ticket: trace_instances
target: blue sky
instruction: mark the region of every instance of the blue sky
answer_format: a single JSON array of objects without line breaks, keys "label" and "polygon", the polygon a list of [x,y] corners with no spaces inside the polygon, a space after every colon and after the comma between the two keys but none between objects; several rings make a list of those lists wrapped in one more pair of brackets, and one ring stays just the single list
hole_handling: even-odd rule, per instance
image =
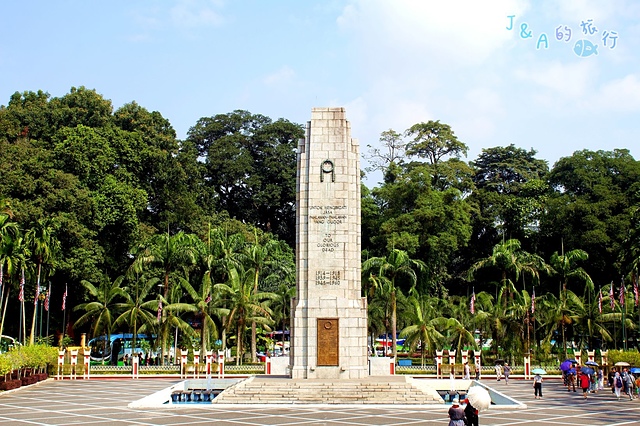
[{"label": "blue sky", "polygon": [[[57,97],[68,93],[72,85],[95,89],[117,107],[134,100],[149,110],[157,110],[172,123],[181,139],[199,118],[241,109],[303,124],[310,119],[311,107],[344,106],[352,126],[352,136],[360,140],[362,152],[378,144],[380,133],[391,128],[401,133],[415,123],[437,120],[450,125],[460,140],[469,146],[468,160],[474,160],[483,148],[511,145],[534,150],[552,166],[559,159],[581,149],[600,150],[627,148],[640,160],[640,2],[633,0],[447,0],[266,0],[64,1],[31,1],[0,3],[0,104],[6,105],[12,92],[41,89]],[[373,187],[380,177],[373,175],[366,182]]]}]

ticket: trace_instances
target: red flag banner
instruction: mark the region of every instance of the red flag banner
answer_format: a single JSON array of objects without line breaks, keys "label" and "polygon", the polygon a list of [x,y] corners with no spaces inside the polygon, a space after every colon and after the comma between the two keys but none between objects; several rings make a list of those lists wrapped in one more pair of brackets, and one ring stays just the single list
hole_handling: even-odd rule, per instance
[{"label": "red flag banner", "polygon": [[40,289],[39,285],[36,285],[36,293],[34,299],[34,306],[37,306],[39,297],[40,295]]},{"label": "red flag banner", "polygon": [[157,321],[160,322],[161,320],[163,306],[162,305],[162,300],[160,299],[158,304],[157,317]]},{"label": "red flag banner", "polygon": [[66,305],[67,289],[67,285],[65,285],[65,291],[63,295],[62,302],[62,310],[65,311],[66,309]]},{"label": "red flag banner", "polygon": [[622,282],[621,285],[619,293],[619,302],[621,307],[625,306],[624,305],[625,300],[625,291],[624,282]]},{"label": "red flag banner", "polygon": [[532,314],[535,313],[535,288],[534,288],[532,293],[531,302],[531,312]]},{"label": "red flag banner", "polygon": [[44,303],[44,307],[47,312],[49,311],[50,298],[51,292],[51,283],[49,283],[49,286]]},{"label": "red flag banner", "polygon": [[473,291],[470,302],[470,310],[471,314],[474,314],[475,312],[475,302],[476,298],[475,294],[475,290],[473,290]]},{"label": "red flag banner", "polygon": [[610,306],[611,310],[614,310],[615,305],[614,286],[612,281],[610,288],[609,294],[610,300]]},{"label": "red flag banner", "polygon": [[639,293],[639,287],[638,278],[637,274],[633,273],[633,286],[634,296],[635,306],[638,306],[640,294]]},{"label": "red flag banner", "polygon": [[20,284],[20,287],[19,294],[18,298],[20,302],[24,302],[24,288],[25,282],[24,269],[22,269]]},{"label": "red flag banner", "polygon": [[599,293],[598,307],[599,313],[602,313],[602,306],[603,298],[602,291],[600,288]]}]

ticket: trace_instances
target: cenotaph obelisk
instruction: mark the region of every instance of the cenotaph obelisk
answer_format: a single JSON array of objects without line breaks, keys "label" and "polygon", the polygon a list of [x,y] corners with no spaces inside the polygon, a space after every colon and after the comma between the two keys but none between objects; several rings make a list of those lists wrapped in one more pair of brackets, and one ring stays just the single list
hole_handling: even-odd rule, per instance
[{"label": "cenotaph obelisk", "polygon": [[296,230],[296,276],[297,296],[292,302],[290,361],[292,379],[354,379],[368,376],[367,327],[367,300],[361,296],[361,219],[359,143],[351,138],[350,123],[345,119],[345,108],[313,108],[311,120],[307,125],[305,138],[298,144]]}]

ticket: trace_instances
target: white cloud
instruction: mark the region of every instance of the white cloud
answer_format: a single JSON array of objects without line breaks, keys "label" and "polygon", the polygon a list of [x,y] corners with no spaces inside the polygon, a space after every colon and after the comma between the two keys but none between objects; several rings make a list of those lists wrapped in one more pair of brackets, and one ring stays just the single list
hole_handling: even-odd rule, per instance
[{"label": "white cloud", "polygon": [[612,81],[604,85],[592,99],[590,99],[589,104],[593,109],[605,109],[611,111],[621,111],[625,112],[634,111],[640,111],[640,76],[637,74],[630,74],[623,78]]},{"label": "white cloud", "polygon": [[526,82],[532,82],[543,88],[549,89],[556,95],[560,95],[567,98],[574,99],[584,96],[593,87],[595,78],[598,72],[597,66],[595,61],[583,60],[582,61],[565,64],[558,62],[553,62],[549,63],[539,62],[534,66],[530,65],[526,68],[521,68],[515,71],[516,77]]},{"label": "white cloud", "polygon": [[289,82],[296,76],[295,71],[291,68],[289,66],[285,65],[275,72],[266,76],[263,80],[266,85],[275,85]]},{"label": "white cloud", "polygon": [[218,26],[224,22],[223,17],[213,7],[221,7],[221,2],[217,1],[179,0],[175,6],[170,9],[170,16],[173,23],[177,26],[189,28],[204,26]]},{"label": "white cloud", "polygon": [[399,51],[412,54],[416,60],[427,59],[427,62],[454,60],[463,63],[477,62],[483,60],[510,41],[511,35],[506,29],[508,15],[524,13],[528,7],[528,0],[493,0],[489,2],[482,2],[475,0],[396,0],[392,2],[381,0],[352,0],[344,9],[342,14],[338,19],[338,24],[343,30],[351,32],[359,36],[361,46],[380,55]]}]

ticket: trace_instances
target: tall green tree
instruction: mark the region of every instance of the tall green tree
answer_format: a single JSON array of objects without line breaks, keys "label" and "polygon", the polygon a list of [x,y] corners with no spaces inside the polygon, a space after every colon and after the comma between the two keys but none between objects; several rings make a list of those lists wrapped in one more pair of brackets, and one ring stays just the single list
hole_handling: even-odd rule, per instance
[{"label": "tall green tree", "polygon": [[122,286],[126,277],[122,275],[111,281],[103,281],[97,286],[86,280],[81,281],[81,283],[88,293],[89,301],[77,305],[72,309],[75,311],[85,312],[74,322],[74,327],[77,328],[87,324],[91,325],[90,332],[90,336],[97,337],[104,333],[107,335],[107,341],[110,341],[110,337],[113,331],[114,324],[118,314],[118,304],[120,300],[126,299],[127,295],[125,290]]},{"label": "tall green tree", "polygon": [[393,356],[397,357],[397,350],[396,346],[397,338],[397,302],[399,286],[403,280],[407,287],[411,288],[417,284],[417,273],[425,269],[426,265],[420,260],[411,259],[407,253],[403,250],[393,249],[387,257],[373,257],[366,260],[362,265],[363,273],[369,275],[369,279],[377,290],[388,296],[391,308],[391,319]]}]

